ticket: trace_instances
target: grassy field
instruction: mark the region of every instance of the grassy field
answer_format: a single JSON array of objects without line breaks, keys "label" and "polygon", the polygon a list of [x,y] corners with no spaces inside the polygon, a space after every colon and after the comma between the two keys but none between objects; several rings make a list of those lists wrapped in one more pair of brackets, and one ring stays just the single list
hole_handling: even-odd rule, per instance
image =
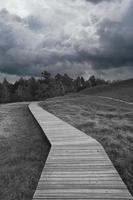
[{"label": "grassy field", "polygon": [[69,95],[63,97],[53,98],[50,99],[41,104],[43,108],[54,114],[65,121],[83,131],[87,134],[98,140],[104,147],[110,158],[114,164],[122,178],[128,187],[128,188],[133,195],[133,105],[130,105],[106,99],[90,96],[79,94]]},{"label": "grassy field", "polygon": [[92,88],[90,88],[86,89],[81,92],[82,94],[102,96],[110,97],[119,99],[131,102],[133,102],[133,79],[129,79],[131,80],[120,81],[122,82],[115,83],[108,85],[103,85]]},{"label": "grassy field", "polygon": [[49,151],[50,147],[46,139],[43,135],[42,132],[27,108],[27,104],[21,103],[23,104],[10,104],[0,105],[0,200],[31,200],[37,185],[40,174],[43,167]]}]

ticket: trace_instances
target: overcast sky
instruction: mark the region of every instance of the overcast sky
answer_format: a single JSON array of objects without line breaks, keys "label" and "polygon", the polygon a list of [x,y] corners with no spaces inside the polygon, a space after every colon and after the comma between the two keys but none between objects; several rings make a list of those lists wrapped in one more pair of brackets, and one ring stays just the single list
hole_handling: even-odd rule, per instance
[{"label": "overcast sky", "polygon": [[0,78],[5,76],[15,80],[19,76],[39,76],[43,70],[47,70],[54,74],[57,73],[67,73],[73,76],[82,75],[86,78],[93,74],[108,79],[124,79],[133,77],[133,0],[22,0],[0,0]]}]

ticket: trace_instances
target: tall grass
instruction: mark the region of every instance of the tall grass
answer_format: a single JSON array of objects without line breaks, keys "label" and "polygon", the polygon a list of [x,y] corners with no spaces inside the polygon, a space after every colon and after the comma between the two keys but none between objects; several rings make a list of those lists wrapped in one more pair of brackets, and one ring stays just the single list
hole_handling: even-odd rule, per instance
[{"label": "tall grass", "polygon": [[33,118],[28,109],[26,104],[14,104],[10,105],[2,105],[0,108],[1,117],[0,118],[0,200],[31,200],[33,196],[35,190],[42,170],[48,154],[50,147],[45,137]]}]

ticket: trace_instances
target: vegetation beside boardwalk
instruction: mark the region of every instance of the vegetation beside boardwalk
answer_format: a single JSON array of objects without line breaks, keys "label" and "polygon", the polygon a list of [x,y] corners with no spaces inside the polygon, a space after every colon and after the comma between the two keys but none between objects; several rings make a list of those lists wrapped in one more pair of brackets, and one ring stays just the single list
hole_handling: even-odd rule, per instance
[{"label": "vegetation beside boardwalk", "polygon": [[98,140],[104,147],[110,158],[124,181],[128,187],[133,196],[133,106],[127,104],[114,101],[93,96],[89,96],[77,93],[79,94],[68,95],[61,97],[52,98],[47,100],[41,104],[42,107],[70,124],[83,131],[87,134]]},{"label": "vegetation beside boardwalk", "polygon": [[0,200],[31,200],[33,196],[35,190],[42,170],[49,151],[50,146],[47,141],[39,127],[27,108],[27,104],[8,104],[0,106]]}]

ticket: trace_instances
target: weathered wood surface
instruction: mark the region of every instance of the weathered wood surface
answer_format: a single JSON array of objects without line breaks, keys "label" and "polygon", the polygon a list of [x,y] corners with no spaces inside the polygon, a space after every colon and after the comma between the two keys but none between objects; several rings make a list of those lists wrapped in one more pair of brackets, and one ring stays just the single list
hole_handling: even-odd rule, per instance
[{"label": "weathered wood surface", "polygon": [[37,103],[32,103],[28,106],[33,115],[44,132],[48,139],[51,144],[51,149],[47,160],[39,181],[36,191],[34,195],[33,200],[52,200],[56,199],[60,200],[67,199],[71,200],[76,199],[84,200],[82,199],[99,200],[129,200],[133,199],[112,163],[99,142],[88,136],[84,133],[75,128],[41,108]]}]

